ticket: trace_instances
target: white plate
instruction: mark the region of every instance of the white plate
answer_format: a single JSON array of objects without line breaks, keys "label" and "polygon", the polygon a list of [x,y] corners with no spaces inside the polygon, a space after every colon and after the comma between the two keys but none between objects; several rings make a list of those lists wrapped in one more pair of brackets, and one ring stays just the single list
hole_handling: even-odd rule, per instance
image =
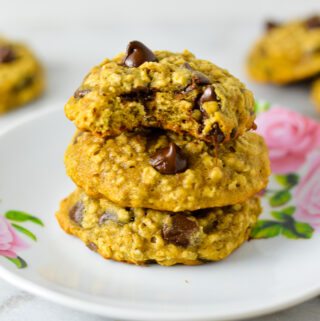
[{"label": "white plate", "polygon": [[[82,242],[64,233],[59,227],[54,216],[60,201],[74,189],[74,185],[66,175],[62,160],[64,152],[75,130],[73,124],[65,118],[63,111],[59,109],[45,113],[8,131],[0,136],[0,214],[2,218],[7,210],[14,209],[30,213],[44,221],[44,228],[30,221],[16,223],[33,232],[39,241],[35,242],[20,232],[19,237],[29,244],[29,248],[17,253],[29,264],[26,268],[18,269],[14,263],[0,256],[0,274],[2,278],[26,290],[56,302],[78,309],[114,318],[139,320],[226,320],[255,316],[285,308],[320,294],[320,232],[314,232],[311,239],[289,239],[283,236],[262,240],[253,240],[244,244],[241,248],[223,261],[194,267],[186,266],[163,267],[155,265],[148,267],[141,267],[105,260],[85,247]],[[270,209],[265,198],[265,217],[269,216]]]}]

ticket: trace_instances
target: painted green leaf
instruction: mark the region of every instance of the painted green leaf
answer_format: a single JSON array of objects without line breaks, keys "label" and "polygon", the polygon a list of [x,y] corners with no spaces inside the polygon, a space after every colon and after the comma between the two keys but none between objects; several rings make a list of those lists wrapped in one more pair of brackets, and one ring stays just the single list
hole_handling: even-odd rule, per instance
[{"label": "painted green leaf", "polygon": [[282,224],[275,221],[267,220],[259,220],[255,225],[252,230],[251,233],[251,238],[271,238],[279,235],[280,233],[281,225]]},{"label": "painted green leaf", "polygon": [[285,208],[280,211],[272,211],[271,213],[273,217],[279,220],[285,220],[292,216],[295,210],[295,208],[294,206],[290,206]]},{"label": "painted green leaf", "polygon": [[309,239],[310,238],[312,237],[313,229],[308,223],[299,222],[295,222],[294,225],[295,229],[299,234],[304,235],[304,237]]},{"label": "painted green leaf", "polygon": [[43,222],[39,219],[27,213],[19,211],[12,210],[5,212],[5,217],[10,220],[20,222],[30,221],[34,223],[39,225],[44,226]]},{"label": "painted green leaf", "polygon": [[298,175],[294,173],[289,173],[291,174],[283,175],[276,175],[274,176],[277,182],[283,186],[287,188],[290,188],[294,186],[298,183],[299,179],[299,177]]},{"label": "painted green leaf", "polygon": [[255,113],[257,113],[265,111],[269,109],[271,105],[272,104],[267,102],[261,101],[257,101],[256,99],[255,104]]},{"label": "painted green leaf", "polygon": [[301,237],[293,230],[283,226],[281,230],[281,234],[286,237],[290,239],[298,239]]},{"label": "painted green leaf", "polygon": [[297,222],[292,219],[292,221],[289,221],[283,224],[283,226],[281,230],[281,234],[291,239],[297,239],[301,238],[308,239],[312,237],[313,229],[309,224],[301,222]]},{"label": "painted green leaf", "polygon": [[272,207],[280,206],[286,204],[291,199],[291,195],[289,191],[287,190],[277,191],[271,198],[270,196],[269,202]]},{"label": "painted green leaf", "polygon": [[22,268],[26,268],[27,266],[27,265],[26,261],[22,259],[22,258],[18,256],[17,258],[12,258],[6,257],[6,258],[17,266],[17,268],[22,269]]},{"label": "painted green leaf", "polygon": [[30,231],[27,229],[17,224],[13,223],[11,223],[12,226],[20,232],[26,235],[32,239],[36,242],[37,240],[36,236]]}]

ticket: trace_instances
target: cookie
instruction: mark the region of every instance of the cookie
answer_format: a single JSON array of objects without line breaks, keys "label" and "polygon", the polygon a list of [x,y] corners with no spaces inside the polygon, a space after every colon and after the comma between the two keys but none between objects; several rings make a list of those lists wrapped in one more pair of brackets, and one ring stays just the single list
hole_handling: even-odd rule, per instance
[{"label": "cookie", "polygon": [[60,203],[60,209],[56,214],[59,224],[66,232],[79,238],[92,250],[99,253],[103,258],[141,265],[154,262],[163,265],[185,264],[190,265],[201,264],[210,261],[222,260],[247,240],[261,210],[259,198],[254,197],[241,204],[219,208],[213,208],[199,211],[190,215],[184,215],[184,213],[171,213],[139,208],[128,208],[120,207],[104,199],[93,199],[78,189]]},{"label": "cookie", "polygon": [[316,107],[318,112],[320,113],[320,78],[313,82],[311,92],[312,100]]},{"label": "cookie", "polygon": [[65,156],[65,162],[67,173],[79,187],[83,188],[88,195],[98,198],[104,197],[121,206],[140,207],[177,212],[187,210],[191,211],[203,208],[222,206],[243,202],[267,186],[270,169],[266,145],[262,137],[252,132],[248,132],[234,141],[216,146],[206,142],[197,140],[189,135],[182,136],[173,132],[154,129],[129,131],[115,137],[101,138],[87,132],[77,132],[67,150]]},{"label": "cookie", "polygon": [[18,106],[26,103],[34,99],[42,93],[44,86],[44,76],[42,67],[33,54],[25,45],[18,43],[12,43],[0,38],[0,114],[10,110]]},{"label": "cookie", "polygon": [[236,138],[254,126],[254,100],[253,95],[241,82],[226,71],[207,61],[198,59],[190,52],[174,53],[166,51],[157,51],[153,52],[139,42],[134,41],[129,44],[126,53],[120,54],[111,60],[107,59],[92,69],[78,89],[65,105],[65,112],[68,118],[73,121],[80,130],[89,131],[99,136],[113,136],[140,127],[157,127],[191,135],[201,140],[218,143],[226,142]]},{"label": "cookie", "polygon": [[305,79],[311,77],[320,72],[320,16],[315,16],[307,19],[290,22],[284,24],[268,23],[266,26],[266,32],[257,42],[254,46],[249,55],[247,63],[247,68],[250,75],[255,81],[279,84],[285,84]]}]

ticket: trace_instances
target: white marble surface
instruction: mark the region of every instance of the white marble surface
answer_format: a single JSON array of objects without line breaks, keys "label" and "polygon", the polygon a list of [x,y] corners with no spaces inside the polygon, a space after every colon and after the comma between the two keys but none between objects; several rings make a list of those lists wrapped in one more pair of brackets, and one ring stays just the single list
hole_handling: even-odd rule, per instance
[{"label": "white marble surface", "polygon": [[[259,86],[249,81],[244,73],[243,64],[248,47],[261,31],[263,21],[270,16],[281,20],[293,16],[309,14],[320,10],[319,0],[270,0],[266,3],[254,0],[233,1],[229,0],[219,1],[172,1],[166,0],[155,2],[145,0],[137,1],[67,1],[57,0],[53,2],[0,0],[0,31],[10,37],[22,39],[31,44],[44,63],[47,69],[48,87],[46,95],[34,103],[21,109],[0,117],[0,132],[16,122],[54,104],[63,108],[63,104],[76,88],[90,67],[99,62],[105,57],[111,57],[124,49],[128,41],[135,39],[141,40],[154,49],[166,48],[173,51],[177,51],[188,48],[199,56],[213,61],[219,65],[227,68],[245,82],[254,92],[256,97],[279,103],[300,111],[312,117],[319,119],[309,99],[309,83],[279,88],[271,86]],[[62,307],[21,291],[0,279],[0,320],[7,321],[52,321],[101,321],[106,319]],[[261,321],[308,320],[320,320],[320,297],[285,311],[255,319]]]}]

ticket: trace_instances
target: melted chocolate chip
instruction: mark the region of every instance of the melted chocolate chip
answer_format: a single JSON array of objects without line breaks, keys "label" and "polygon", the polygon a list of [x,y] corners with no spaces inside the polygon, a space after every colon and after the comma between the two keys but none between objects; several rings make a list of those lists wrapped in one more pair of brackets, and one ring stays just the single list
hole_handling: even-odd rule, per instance
[{"label": "melted chocolate chip", "polygon": [[201,111],[203,112],[204,110],[200,107],[202,107],[203,103],[210,101],[217,101],[217,97],[214,90],[213,86],[207,86],[204,90],[202,94],[199,99],[198,103]]},{"label": "melted chocolate chip", "polygon": [[231,139],[233,139],[236,135],[237,131],[237,127],[234,127],[231,132],[230,135]]},{"label": "melted chocolate chip", "polygon": [[105,222],[110,220],[113,221],[117,221],[118,219],[117,214],[111,211],[107,211],[101,215],[99,219],[99,225],[103,225]]},{"label": "melted chocolate chip", "polygon": [[92,242],[91,242],[87,244],[87,247],[91,250],[95,252],[99,249],[98,248],[96,244]]},{"label": "melted chocolate chip", "polygon": [[225,136],[221,130],[218,124],[219,123],[215,123],[213,124],[212,135],[214,136],[215,142],[219,144],[223,142],[225,138]]},{"label": "melted chocolate chip", "polygon": [[7,63],[12,61],[16,58],[14,53],[11,47],[10,46],[2,45],[4,46],[0,46],[0,63]]},{"label": "melted chocolate chip", "polygon": [[79,98],[83,98],[84,96],[90,92],[90,90],[88,89],[77,89],[74,94],[74,98],[79,99]]},{"label": "melted chocolate chip", "polygon": [[[209,78],[208,80],[207,76],[200,72],[195,70],[191,67],[189,63],[186,63],[188,62],[182,64],[183,67],[191,71],[192,71],[193,75],[192,80],[192,84],[186,88],[192,86],[192,88],[191,90],[195,88],[198,85],[209,85],[210,83]],[[191,89],[187,90],[190,91],[190,90]]]},{"label": "melted chocolate chip", "polygon": [[121,98],[127,101],[135,101],[139,100],[148,101],[153,100],[155,96],[155,91],[156,90],[145,87],[140,86],[135,88],[134,88],[129,92],[125,93],[121,95]]},{"label": "melted chocolate chip", "polygon": [[274,21],[266,21],[265,26],[265,30],[268,31],[269,31],[280,26],[280,24]]},{"label": "melted chocolate chip", "polygon": [[187,161],[180,149],[180,148],[171,142],[167,148],[162,148],[157,150],[155,154],[151,157],[150,164],[152,166],[159,172],[162,174],[174,174],[182,172],[187,169]]},{"label": "melted chocolate chip", "polygon": [[185,215],[179,214],[175,214],[172,218],[172,222],[170,226],[165,224],[162,229],[163,238],[166,242],[171,243],[178,246],[186,247],[190,245],[193,236],[199,231],[199,227],[197,221],[192,220]]},{"label": "melted chocolate chip", "polygon": [[82,201],[80,201],[73,205],[74,206],[70,209],[69,214],[69,218],[74,222],[79,225],[81,225],[83,214],[84,206]]},{"label": "melted chocolate chip", "polygon": [[138,41],[131,41],[127,47],[126,54],[122,62],[125,66],[132,68],[133,67],[138,67],[144,63],[145,62],[157,62],[158,60],[157,58],[151,50],[142,43]]},{"label": "melted chocolate chip", "polygon": [[305,25],[307,28],[308,29],[320,28],[320,16],[315,16],[311,17],[305,21]]}]

